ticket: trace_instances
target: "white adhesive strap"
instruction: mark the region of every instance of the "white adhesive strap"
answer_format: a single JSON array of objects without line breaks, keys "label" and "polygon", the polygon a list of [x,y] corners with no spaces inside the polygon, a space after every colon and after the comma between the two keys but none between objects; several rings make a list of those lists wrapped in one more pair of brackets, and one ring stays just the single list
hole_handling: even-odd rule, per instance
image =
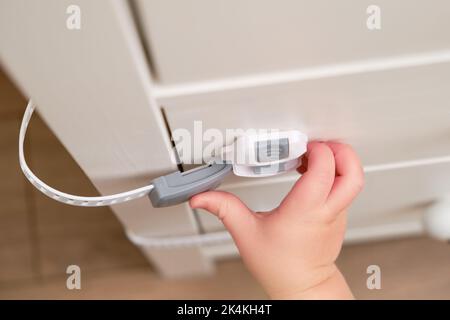
[{"label": "white adhesive strap", "polygon": [[91,206],[89,207],[106,206],[121,203],[145,196],[153,189],[153,185],[149,185],[132,190],[112,195],[91,197],[78,196],[65,193],[50,187],[36,176],[27,165],[24,154],[24,144],[27,128],[35,108],[31,100],[28,103],[21,125],[19,136],[19,160],[21,169],[26,177],[36,188],[49,197],[60,202],[77,206]]}]

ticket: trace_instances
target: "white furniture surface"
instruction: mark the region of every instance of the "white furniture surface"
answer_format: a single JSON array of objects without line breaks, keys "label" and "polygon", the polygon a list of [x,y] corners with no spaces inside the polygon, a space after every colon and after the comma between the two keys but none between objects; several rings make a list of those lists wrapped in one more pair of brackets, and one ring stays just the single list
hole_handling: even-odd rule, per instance
[{"label": "white furniture surface", "polygon": [[[196,81],[280,71],[365,60],[405,54],[428,52],[448,48],[450,24],[450,3],[445,0],[395,0],[344,0],[340,1],[318,0],[313,1],[295,0],[270,1],[264,0],[235,0],[221,1],[199,0],[194,1],[160,0],[136,0],[139,16],[142,22],[145,39],[149,44],[159,80],[165,84]],[[367,9],[371,4],[381,8],[381,30],[376,32],[366,29]]]},{"label": "white furniture surface", "polygon": [[[347,242],[399,236],[421,232],[421,214],[428,204],[450,192],[450,163],[403,167],[411,161],[439,159],[450,155],[450,3],[444,0],[380,1],[382,29],[370,32],[366,27],[368,1],[233,1],[113,0],[106,2],[83,0],[47,0],[43,1],[3,0],[0,4],[0,62],[22,89],[38,106],[38,111],[102,194],[118,192],[147,184],[154,177],[177,169],[171,161],[170,133],[181,127],[193,133],[193,122],[201,119],[204,129],[252,128],[299,129],[314,139],[337,139],[352,144],[361,156],[364,166],[374,169],[398,165],[398,169],[368,172],[365,190],[351,208]],[[168,236],[195,234],[223,229],[217,218],[203,212],[195,212],[186,205],[155,210],[147,199],[140,200],[112,207],[126,229],[137,235]],[[163,275],[171,277],[212,272],[214,260],[237,253],[232,243],[212,246],[163,249],[140,248]],[[268,210],[277,205],[297,177],[293,174],[267,179],[228,179],[221,188],[239,194],[254,210]],[[65,23],[67,6],[77,4],[83,13],[81,30],[68,30]]]}]

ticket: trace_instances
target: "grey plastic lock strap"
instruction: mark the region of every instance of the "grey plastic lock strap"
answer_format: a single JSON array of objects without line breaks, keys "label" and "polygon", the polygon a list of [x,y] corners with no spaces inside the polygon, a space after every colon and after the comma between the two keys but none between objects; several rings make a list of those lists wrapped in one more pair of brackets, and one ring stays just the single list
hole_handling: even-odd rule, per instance
[{"label": "grey plastic lock strap", "polygon": [[153,189],[150,193],[149,197],[152,203],[153,207],[164,207],[179,204],[188,200],[194,195],[203,192],[214,189],[219,186],[222,181],[232,170],[232,164],[220,164],[214,163],[184,172],[176,172],[163,176],[159,177],[152,181]]}]

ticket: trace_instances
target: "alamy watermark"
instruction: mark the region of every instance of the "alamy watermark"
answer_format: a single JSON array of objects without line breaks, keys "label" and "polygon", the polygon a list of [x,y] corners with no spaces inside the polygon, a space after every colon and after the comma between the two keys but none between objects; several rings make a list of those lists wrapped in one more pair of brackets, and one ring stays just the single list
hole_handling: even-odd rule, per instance
[{"label": "alamy watermark", "polygon": [[81,8],[77,5],[69,5],[66,9],[66,13],[68,16],[66,20],[66,25],[67,29],[72,30],[80,30],[81,28]]},{"label": "alamy watermark", "polygon": [[281,131],[278,129],[255,129],[251,128],[247,129],[238,128],[221,130],[213,128],[204,129],[202,121],[194,121],[193,131],[183,128],[178,128],[172,131],[172,139],[176,147],[175,153],[179,159],[174,159],[177,163],[190,164],[198,164],[207,163],[213,160],[217,162],[221,159],[225,161],[230,161],[236,164],[244,164],[248,163],[249,154],[245,152],[238,152],[239,150],[233,150],[227,154],[232,155],[233,159],[227,158],[223,158],[221,152],[223,146],[232,144],[235,138],[242,136],[250,136],[254,135],[263,136],[270,136],[270,142],[266,147],[274,152],[278,151],[277,136]]},{"label": "alamy watermark", "polygon": [[366,285],[369,290],[380,290],[381,288],[381,268],[377,265],[369,265],[366,271],[368,275],[369,273],[369,277],[367,278]]},{"label": "alamy watermark", "polygon": [[66,272],[69,276],[67,278],[66,282],[66,286],[68,290],[80,290],[81,288],[81,268],[77,265],[69,265],[66,270]]},{"label": "alamy watermark", "polygon": [[367,7],[366,12],[368,15],[366,22],[366,25],[369,30],[380,30],[381,28],[381,8],[377,5],[371,5]]}]

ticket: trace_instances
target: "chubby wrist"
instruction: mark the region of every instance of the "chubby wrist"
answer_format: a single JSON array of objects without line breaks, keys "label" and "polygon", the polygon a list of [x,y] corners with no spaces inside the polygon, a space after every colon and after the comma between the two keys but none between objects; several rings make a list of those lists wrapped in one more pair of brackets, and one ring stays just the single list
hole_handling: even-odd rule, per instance
[{"label": "chubby wrist", "polygon": [[320,276],[312,276],[313,280],[306,284],[295,285],[294,279],[289,286],[285,288],[279,288],[276,290],[268,290],[269,297],[273,299],[282,300],[314,300],[318,299],[323,300],[344,300],[355,299],[344,277],[335,264],[328,269],[319,271]]}]

